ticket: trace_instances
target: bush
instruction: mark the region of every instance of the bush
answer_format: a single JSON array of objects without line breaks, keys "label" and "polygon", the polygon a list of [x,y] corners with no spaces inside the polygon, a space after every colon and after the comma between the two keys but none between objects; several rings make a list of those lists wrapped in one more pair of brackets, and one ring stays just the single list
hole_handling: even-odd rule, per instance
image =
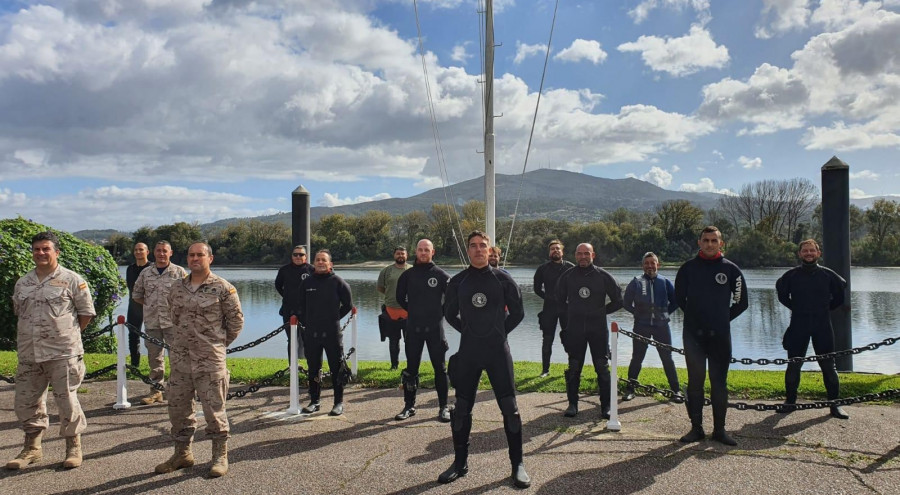
[{"label": "bush", "polygon": [[[112,322],[113,310],[126,292],[127,288],[112,257],[103,247],[83,241],[65,232],[58,231],[19,217],[15,219],[0,220],[0,339],[0,349],[15,349],[9,342],[15,342],[17,318],[13,313],[12,298],[16,281],[34,267],[31,252],[30,240],[35,234],[45,231],[53,231],[60,239],[59,264],[78,273],[86,280],[91,290],[94,304],[97,315],[85,332],[94,331]],[[85,352],[115,352],[115,338],[105,335],[85,343]]]}]

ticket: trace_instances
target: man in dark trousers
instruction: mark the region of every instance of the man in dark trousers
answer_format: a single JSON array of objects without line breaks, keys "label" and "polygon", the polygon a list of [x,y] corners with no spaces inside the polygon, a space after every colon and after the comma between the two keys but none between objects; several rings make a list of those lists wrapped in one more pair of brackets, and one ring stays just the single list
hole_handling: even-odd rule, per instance
[{"label": "man in dark trousers", "polygon": [[595,252],[591,244],[583,243],[577,246],[575,254],[577,265],[566,271],[558,280],[556,291],[560,312],[567,315],[567,323],[560,336],[569,357],[565,378],[569,405],[564,414],[567,418],[577,415],[581,374],[588,346],[590,346],[592,359],[597,375],[602,419],[610,419],[610,375],[608,358],[609,350],[609,333],[606,316],[622,308],[622,294],[617,282],[608,272],[594,265]]},{"label": "man in dark trousers", "polygon": [[[133,300],[132,293],[135,284],[141,272],[151,264],[148,259],[149,249],[145,243],[139,242],[134,245],[133,250],[135,262],[127,267],[126,272],[126,284],[129,291],[129,296],[127,312],[127,323],[140,331],[143,324],[143,305],[139,304]],[[128,339],[131,362],[132,366],[140,366],[140,336],[133,332],[129,332]]]},{"label": "man in dark trousers", "polygon": [[[805,356],[811,339],[817,356],[835,351],[834,336],[829,312],[844,305],[846,281],[830,269],[817,263],[821,253],[818,243],[813,238],[801,242],[798,254],[802,264],[786,272],[775,284],[779,301],[791,311],[790,325],[783,338],[783,345],[789,358]],[[828,399],[833,401],[839,397],[839,381],[833,358],[819,360]],[[786,404],[796,404],[802,362],[788,363],[785,375]],[[849,415],[838,406],[831,406],[830,415],[840,419],[849,419]],[[781,412],[791,412],[789,408]]]},{"label": "man in dark trousers", "polygon": [[[658,273],[659,259],[652,251],[643,256],[642,266],[644,273],[639,277],[635,277],[626,288],[624,298],[624,309],[634,315],[634,333],[652,339],[671,346],[672,340],[669,324],[670,314],[678,309],[672,282]],[[680,395],[680,386],[671,351],[658,347],[658,353],[671,390]],[[649,344],[634,339],[632,357],[628,371],[628,380],[637,380]],[[628,401],[635,398],[634,385],[628,384],[622,400]],[[679,402],[684,399],[677,395],[674,401]]]},{"label": "man in dark trousers", "polygon": [[[308,263],[306,248],[302,245],[297,245],[292,249],[291,262],[283,266],[278,270],[275,280],[275,288],[282,297],[282,303],[279,312],[283,319],[283,324],[287,324],[292,316],[299,315],[300,286],[303,281],[314,272],[314,268]],[[298,339],[298,358],[304,358],[304,349],[302,339]],[[290,359],[291,344],[290,339],[290,327],[284,327],[288,340],[288,359]]]},{"label": "man in dark trousers", "polygon": [[728,402],[727,377],[732,352],[730,322],[748,308],[747,289],[745,279],[737,266],[723,257],[722,251],[725,245],[721,232],[714,225],[703,228],[698,244],[700,248],[697,256],[684,263],[677,272],[675,283],[675,298],[684,314],[683,329],[683,339],[688,377],[686,406],[692,426],[691,430],[679,440],[684,443],[697,442],[706,437],[703,427],[704,385],[708,360],[714,423],[713,439],[723,444],[733,446],[738,443],[724,430]]},{"label": "man in dark trousers", "polygon": [[514,485],[521,488],[530,486],[531,481],[523,463],[522,424],[516,401],[513,363],[506,336],[525,318],[521,293],[510,275],[489,265],[487,260],[492,240],[483,232],[474,231],[467,236],[467,251],[471,265],[450,280],[445,299],[444,314],[448,322],[461,333],[459,350],[450,360],[449,371],[450,379],[456,390],[456,403],[451,415],[452,436],[455,455],[453,464],[438,477],[440,483],[449,483],[469,473],[467,461],[473,409],[478,385],[482,372],[486,371],[504,420],[504,428],[508,443]]},{"label": "man in dark trousers", "polygon": [[566,314],[559,310],[556,299],[556,283],[561,274],[575,265],[564,260],[564,245],[558,240],[552,240],[549,245],[549,260],[538,267],[534,275],[533,284],[535,294],[544,300],[542,310],[538,315],[539,327],[543,333],[542,348],[542,372],[541,377],[549,377],[550,363],[553,343],[558,320],[561,328],[566,328]]},{"label": "man in dark trousers", "polygon": [[334,395],[334,405],[329,414],[335,416],[343,415],[343,383],[341,370],[344,355],[342,339],[341,319],[352,310],[351,288],[342,278],[333,273],[333,266],[330,253],[327,249],[317,251],[314,262],[315,272],[300,284],[299,320],[304,329],[302,337],[305,345],[308,367],[310,404],[302,409],[302,413],[313,413],[320,410],[322,352],[325,351],[332,376]]},{"label": "man in dark trousers", "polygon": [[415,264],[401,275],[397,283],[396,299],[402,307],[408,311],[408,318],[405,330],[405,351],[407,359],[407,367],[401,374],[401,380],[404,390],[404,409],[395,416],[395,420],[404,420],[416,414],[415,402],[419,383],[419,369],[424,347],[427,346],[434,373],[435,387],[438,396],[439,408],[438,419],[443,422],[450,422],[450,414],[447,404],[449,384],[446,372],[445,359],[448,344],[444,333],[442,305],[449,278],[447,273],[432,262],[435,251],[432,242],[427,239],[422,239],[417,244],[415,253],[416,257]]},{"label": "man in dark trousers", "polygon": [[392,370],[398,369],[399,363],[400,340],[408,318],[408,313],[396,299],[397,282],[402,274],[412,266],[407,263],[408,252],[404,246],[397,246],[394,251],[395,263],[386,267],[380,272],[376,282],[376,289],[379,293],[384,295],[384,302],[381,313],[378,318],[379,328],[383,342],[386,338],[389,342],[389,352]]}]

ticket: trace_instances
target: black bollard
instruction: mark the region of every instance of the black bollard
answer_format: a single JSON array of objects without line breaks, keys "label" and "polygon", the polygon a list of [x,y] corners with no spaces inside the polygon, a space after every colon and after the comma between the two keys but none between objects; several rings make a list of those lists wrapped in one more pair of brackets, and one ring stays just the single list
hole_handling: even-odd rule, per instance
[{"label": "black bollard", "polygon": [[308,259],[312,256],[310,241],[310,194],[301,184],[292,193],[292,246],[296,246],[301,245],[305,246],[309,254]]},{"label": "black bollard", "polygon": [[[846,280],[845,305],[831,312],[831,317],[835,339],[835,350],[839,351],[852,348],[851,296],[851,281],[850,270],[851,262],[849,216],[849,166],[835,156],[821,167],[822,198],[823,264],[834,271]],[[837,371],[853,371],[852,354],[836,358]]]}]

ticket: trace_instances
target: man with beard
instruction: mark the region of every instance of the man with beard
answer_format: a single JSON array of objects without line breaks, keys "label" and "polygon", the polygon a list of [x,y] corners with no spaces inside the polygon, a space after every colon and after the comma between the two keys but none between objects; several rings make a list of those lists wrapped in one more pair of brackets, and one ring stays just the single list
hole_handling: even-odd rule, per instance
[{"label": "man with beard", "polygon": [[732,354],[730,322],[749,307],[744,276],[736,265],[723,257],[722,251],[725,245],[721,232],[714,226],[708,226],[702,230],[698,244],[700,249],[696,257],[684,263],[677,272],[675,283],[676,300],[684,315],[683,328],[683,339],[688,377],[686,404],[692,427],[690,431],[680,438],[681,442],[688,443],[700,441],[706,436],[702,424],[707,360],[709,364],[709,375],[714,423],[713,439],[726,445],[733,446],[738,443],[724,430],[728,403],[727,376]]},{"label": "man with beard", "polygon": [[[817,263],[821,253],[818,243],[813,239],[808,239],[800,243],[798,254],[802,264],[786,272],[775,284],[779,301],[792,312],[790,324],[783,338],[783,346],[787,352],[788,358],[805,357],[811,339],[817,356],[835,351],[833,330],[829,312],[844,305],[846,281],[830,269]],[[818,360],[829,401],[839,398],[839,381],[833,358]],[[791,405],[796,403],[801,371],[803,362],[788,363],[785,375],[786,404]],[[849,419],[849,415],[838,406],[831,406],[830,415],[840,419]],[[781,412],[791,412],[790,408]]]},{"label": "man with beard", "polygon": [[427,346],[435,377],[435,386],[439,403],[439,421],[450,422],[450,415],[447,403],[449,385],[445,367],[445,356],[448,346],[443,327],[443,300],[449,278],[448,274],[432,262],[435,250],[431,241],[427,239],[421,239],[416,246],[416,264],[401,275],[397,284],[396,299],[409,314],[405,332],[405,351],[407,359],[407,368],[401,373],[401,380],[403,385],[405,405],[403,410],[395,416],[395,420],[404,420],[416,414],[415,402],[419,380],[419,370],[424,346]]},{"label": "man with beard", "polygon": [[[300,284],[310,275],[314,272],[314,268],[307,261],[307,253],[304,245],[299,245],[292,248],[291,262],[281,267],[278,272],[275,279],[275,288],[282,297],[282,303],[279,313],[283,318],[283,322],[288,340],[288,359],[290,359],[291,342],[290,337],[290,327],[285,325],[290,321],[290,317],[299,314]],[[302,339],[298,339],[297,345],[299,358],[304,358],[304,349]]]},{"label": "man with beard", "polygon": [[330,253],[326,248],[317,252],[314,261],[315,273],[304,280],[300,287],[299,316],[300,324],[304,327],[303,336],[308,366],[310,404],[302,409],[303,413],[310,414],[320,410],[322,352],[325,351],[332,376],[332,383],[334,394],[334,405],[329,414],[335,417],[343,414],[343,396],[344,388],[342,368],[344,355],[340,320],[352,310],[351,288],[342,278],[333,273],[333,266]]},{"label": "man with beard", "polygon": [[[144,321],[143,306],[134,301],[133,296],[134,285],[142,271],[150,266],[148,258],[149,248],[145,243],[139,242],[133,246],[133,254],[136,262],[130,265],[126,270],[126,284],[129,292],[129,296],[127,312],[127,323],[140,331]],[[134,332],[129,332],[128,336],[128,340],[131,364],[136,367],[140,365],[140,336]]]},{"label": "man with beard", "polygon": [[397,282],[400,276],[412,266],[407,263],[407,251],[405,247],[399,246],[394,249],[395,263],[386,267],[380,272],[376,284],[377,291],[384,295],[384,303],[382,307],[382,312],[379,316],[379,327],[382,343],[385,339],[389,340],[389,350],[392,370],[398,369],[399,364],[400,338],[408,316],[407,311],[401,306],[396,297]]},{"label": "man with beard", "polygon": [[542,372],[541,377],[549,376],[551,354],[558,320],[561,328],[566,328],[566,317],[565,312],[559,310],[556,298],[556,284],[558,279],[565,271],[574,266],[572,263],[564,260],[564,245],[558,240],[552,240],[549,245],[549,260],[538,267],[534,275],[533,281],[534,293],[544,300],[542,311],[538,313],[539,327],[543,333],[542,350]]},{"label": "man with beard", "polygon": [[469,267],[451,279],[446,292],[444,314],[448,322],[461,333],[459,350],[451,359],[448,373],[456,391],[456,403],[451,415],[452,436],[455,455],[453,464],[438,477],[440,483],[449,483],[469,473],[467,463],[473,408],[480,376],[486,371],[504,420],[504,428],[508,444],[514,485],[521,488],[530,486],[531,480],[523,464],[522,423],[516,403],[513,364],[506,336],[525,318],[521,293],[510,275],[488,265],[491,238],[482,232],[474,231],[467,236],[467,251],[470,261]]},{"label": "man with beard", "polygon": [[559,277],[556,290],[559,310],[567,316],[566,325],[561,334],[561,339],[569,357],[565,378],[569,405],[564,414],[567,418],[577,416],[581,374],[588,345],[590,348],[593,362],[597,375],[602,419],[610,419],[610,373],[608,365],[609,343],[609,333],[606,316],[623,307],[621,290],[612,275],[593,264],[595,253],[592,244],[582,243],[577,246],[575,255],[577,264]]}]

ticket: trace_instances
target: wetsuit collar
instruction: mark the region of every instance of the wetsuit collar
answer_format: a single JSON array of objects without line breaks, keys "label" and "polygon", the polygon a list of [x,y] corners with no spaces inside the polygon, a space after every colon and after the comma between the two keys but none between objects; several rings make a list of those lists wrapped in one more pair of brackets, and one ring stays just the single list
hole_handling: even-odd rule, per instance
[{"label": "wetsuit collar", "polygon": [[721,251],[717,252],[715,256],[713,257],[708,257],[704,254],[702,250],[698,250],[698,257],[704,260],[710,261],[717,260],[723,257],[723,253]]},{"label": "wetsuit collar", "polygon": [[817,261],[810,263],[804,262],[806,261],[801,261],[801,268],[805,271],[813,271],[819,268]]},{"label": "wetsuit collar", "polygon": [[489,264],[484,267],[480,268],[477,268],[472,265],[469,265],[469,270],[471,270],[475,272],[482,273],[490,272],[492,267]]},{"label": "wetsuit collar", "polygon": [[334,273],[333,271],[330,271],[324,274],[320,274],[316,272],[313,272],[313,275],[318,278],[323,279],[327,278],[335,274]]}]

